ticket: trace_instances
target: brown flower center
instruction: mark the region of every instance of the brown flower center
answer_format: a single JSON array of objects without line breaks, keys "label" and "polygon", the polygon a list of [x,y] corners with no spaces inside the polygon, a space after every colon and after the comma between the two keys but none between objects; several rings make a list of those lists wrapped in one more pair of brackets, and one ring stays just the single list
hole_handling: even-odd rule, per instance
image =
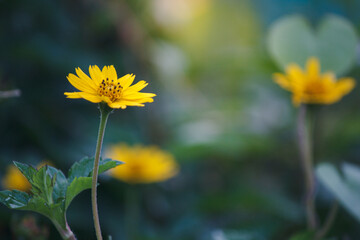
[{"label": "brown flower center", "polygon": [[111,101],[114,101],[121,98],[122,94],[122,88],[119,81],[115,80],[115,81],[108,78],[104,79],[103,79],[99,87],[98,92],[99,95],[109,97]]},{"label": "brown flower center", "polygon": [[326,84],[319,80],[315,80],[317,81],[312,81],[306,84],[304,92],[307,94],[311,95],[316,94],[322,94],[326,93],[328,89]]}]

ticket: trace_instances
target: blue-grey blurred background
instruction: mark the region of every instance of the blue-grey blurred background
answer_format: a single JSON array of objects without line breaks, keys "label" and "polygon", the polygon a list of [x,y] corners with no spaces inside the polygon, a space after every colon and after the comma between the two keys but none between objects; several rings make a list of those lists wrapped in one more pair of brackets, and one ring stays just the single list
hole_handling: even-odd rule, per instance
[{"label": "blue-grey blurred background", "polygon": [[[21,97],[2,99],[0,103],[0,176],[5,176],[7,166],[17,161],[36,165],[45,159],[66,172],[73,162],[94,154],[99,116],[97,105],[86,101],[66,99],[63,92],[75,90],[65,77],[79,66],[86,72],[89,65],[115,65],[119,75],[134,73],[137,80],[145,80],[151,84],[143,91],[156,93],[155,101],[143,108],[130,108],[116,111],[110,117],[104,145],[120,142],[158,145],[173,154],[181,167],[180,174],[166,182],[136,186],[140,197],[138,230],[141,240],[188,240],[226,239],[223,234],[230,231],[240,239],[287,239],[306,228],[303,203],[304,183],[295,137],[296,108],[292,106],[290,95],[272,82],[272,73],[282,71],[270,57],[266,47],[266,40],[270,25],[281,17],[292,14],[301,14],[314,25],[329,13],[347,18],[358,30],[360,21],[360,2],[353,0],[163,0],[55,1],[43,0],[0,0],[0,91],[21,89]],[[328,162],[339,164],[345,161],[359,164],[360,150],[360,91],[356,88],[339,103],[320,108],[317,114],[315,148],[315,163]],[[125,195],[129,185],[102,175],[99,188],[99,210],[104,235],[112,235],[114,240],[124,240]],[[95,239],[91,214],[90,191],[86,191],[76,198],[68,212],[68,222],[79,239]],[[48,220],[36,214],[11,211],[0,205],[0,239],[40,239],[21,237],[17,230],[20,219],[30,216],[35,218],[38,225],[47,228],[50,233],[48,239],[61,239]],[[359,239],[360,233],[357,220],[341,207],[329,235],[339,239]],[[324,220],[332,201],[332,194],[319,184],[317,203],[320,221]],[[346,75],[359,78],[358,62]]]}]

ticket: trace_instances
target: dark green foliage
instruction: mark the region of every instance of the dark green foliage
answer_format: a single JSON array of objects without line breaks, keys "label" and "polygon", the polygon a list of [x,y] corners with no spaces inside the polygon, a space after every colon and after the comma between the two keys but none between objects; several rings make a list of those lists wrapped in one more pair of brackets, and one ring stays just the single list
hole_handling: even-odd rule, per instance
[{"label": "dark green foliage", "polygon": [[[79,177],[91,177],[92,175],[93,167],[93,163],[94,159],[93,158],[85,157],[79,161],[74,163],[70,169],[69,172],[68,176],[69,182],[73,181],[74,178]],[[117,166],[121,164],[121,162],[120,161],[116,161],[109,159],[100,159],[99,172],[99,174]]]},{"label": "dark green foliage", "polygon": [[303,231],[305,232],[301,232],[296,234],[289,239],[291,240],[314,240],[315,234],[313,231]]},{"label": "dark green foliage", "polygon": [[[11,209],[35,211],[47,217],[58,224],[65,229],[66,227],[66,211],[72,200],[80,193],[84,190],[91,188],[92,177],[92,169],[94,158],[85,157],[78,162],[74,163],[69,172],[69,179],[66,178],[62,171],[50,166],[45,166],[37,170],[30,165],[17,162],[13,162],[29,181],[32,187],[30,195],[24,192],[16,190],[8,191],[10,190],[2,191],[0,193],[0,202],[2,203]],[[104,160],[100,159],[100,163],[99,174],[121,164],[121,162],[109,159]]]},{"label": "dark green foliage", "polygon": [[7,190],[0,192],[0,198],[1,202],[9,208],[14,209],[19,209],[27,205],[30,197],[29,196],[27,193],[17,190],[11,190],[13,191]]}]

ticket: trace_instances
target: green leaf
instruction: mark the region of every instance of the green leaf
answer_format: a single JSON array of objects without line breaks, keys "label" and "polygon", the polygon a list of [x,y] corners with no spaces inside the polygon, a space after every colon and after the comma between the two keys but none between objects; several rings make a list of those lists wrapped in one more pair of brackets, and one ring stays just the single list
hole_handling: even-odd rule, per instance
[{"label": "green leaf", "polygon": [[344,164],[342,167],[344,177],[342,177],[336,168],[332,164],[324,163],[319,165],[316,169],[316,174],[319,179],[326,187],[339,201],[348,211],[351,214],[360,222],[360,209],[359,205],[360,199],[360,168],[354,165],[350,164]]},{"label": "green leaf", "polygon": [[305,232],[298,233],[290,238],[290,240],[314,240],[315,234],[313,231],[303,231]]},{"label": "green leaf", "polygon": [[18,162],[14,161],[13,163],[29,181],[33,178],[33,175],[37,172],[36,168],[32,167],[31,165],[25,164]]},{"label": "green leaf", "polygon": [[[99,174],[104,172],[110,169],[114,168],[119,165],[123,164],[123,162],[115,160],[109,159],[103,159],[105,160],[100,159],[99,170]],[[92,172],[94,171],[91,171],[91,175],[92,177]]]},{"label": "green leaf", "polygon": [[29,181],[31,183],[33,196],[30,196],[26,193],[17,190],[9,191],[4,191],[0,193],[0,201],[8,207],[12,209],[34,211],[46,216],[52,220],[58,222],[62,227],[66,228],[65,212],[63,208],[64,202],[60,200],[65,198],[65,193],[67,186],[67,181],[64,175],[61,171],[49,166],[45,166],[37,170],[28,164],[14,163]]},{"label": "green leaf", "polygon": [[27,205],[20,209],[18,210],[25,210],[34,211],[39,213],[47,217],[53,221],[55,221],[60,224],[61,227],[65,229],[66,228],[66,224],[65,213],[62,208],[62,204],[61,203],[49,205],[43,198],[37,196],[33,196],[35,197],[30,198]]},{"label": "green leaf", "polygon": [[238,230],[229,230],[225,231],[221,230],[217,230],[212,232],[212,240],[222,239],[223,240],[265,240],[265,238],[258,233],[252,231]]},{"label": "green leaf", "polygon": [[[93,166],[94,162],[94,158],[85,157],[79,161],[73,164],[69,171],[68,179],[69,183],[73,181],[74,178],[84,177],[88,177],[92,176]],[[99,168],[99,174],[110,169],[122,164],[122,162],[114,160],[108,159],[100,159]]]},{"label": "green leaf", "polygon": [[[69,171],[68,181],[70,184],[68,187],[66,192],[65,209],[67,209],[71,202],[78,194],[84,190],[91,188],[94,158],[85,157],[79,161],[73,164]],[[99,174],[117,166],[123,163],[115,160],[107,159],[100,159],[99,168]]]},{"label": "green leaf", "polygon": [[360,191],[360,168],[352,164],[346,163],[344,163],[342,167],[343,167],[342,169],[348,183],[356,188]]},{"label": "green leaf", "polygon": [[36,212],[41,214],[59,223],[62,227],[66,228],[65,214],[61,207],[61,204],[57,204],[49,205],[47,204],[46,200],[39,196],[30,197],[27,193],[16,190],[11,191],[7,190],[0,192],[0,202],[6,206],[11,209],[22,210],[27,210]]},{"label": "green leaf", "polygon": [[[17,190],[0,192],[0,202],[12,209],[23,210],[28,210],[37,212],[49,218],[53,221],[58,223],[62,228],[66,229],[66,224],[65,213],[71,202],[79,193],[86,189],[91,189],[92,178],[93,158],[84,158],[73,165],[69,172],[69,179],[66,178],[62,171],[50,166],[45,166],[37,170],[30,165],[14,162],[16,166],[30,182],[32,186],[32,196],[26,193]],[[123,163],[109,159],[100,159],[99,168],[99,174]]]},{"label": "green leaf", "polygon": [[47,166],[45,166],[41,168],[33,175],[33,178],[29,180],[32,186],[32,191],[34,195],[38,195],[44,199],[47,203],[51,204],[53,201],[52,192],[53,194],[54,183],[53,179],[57,177],[55,176],[51,177],[47,172]]},{"label": "green leaf", "polygon": [[343,18],[332,15],[330,15],[323,20],[320,24],[318,33],[317,37],[318,49],[318,56],[323,66],[323,70],[331,70],[339,74],[342,74],[349,70],[355,62],[357,49],[357,44],[358,40],[356,31],[354,27],[350,22]]},{"label": "green leaf", "polygon": [[66,193],[65,206],[65,210],[67,209],[73,199],[80,193],[84,190],[89,189],[91,189],[92,181],[92,177],[79,177],[78,179],[76,176],[68,187]]},{"label": "green leaf", "polygon": [[90,173],[92,170],[93,166],[94,158],[84,157],[79,161],[75,162],[70,169],[68,175],[68,181],[71,182],[77,177],[77,178],[82,177],[89,177]]},{"label": "green leaf", "polygon": [[352,24],[343,18],[334,15],[330,15],[324,18],[320,23],[316,31],[312,29],[306,19],[298,15],[291,15],[283,18],[274,23],[269,32],[267,44],[270,53],[273,58],[281,68],[285,68],[290,63],[298,63],[301,67],[305,65],[307,59],[312,56],[318,57],[321,63],[322,71],[333,71],[338,74],[343,74],[353,65],[356,56],[357,38],[356,32]]},{"label": "green leaf", "polygon": [[21,191],[15,190],[9,191],[11,190],[0,191],[0,202],[6,206],[11,209],[18,209],[23,207],[26,206],[29,200],[30,196],[26,193]]},{"label": "green leaf", "polygon": [[47,166],[47,173],[55,180],[54,184],[53,193],[53,199],[55,203],[56,203],[60,201],[65,198],[66,191],[68,186],[68,181],[62,171],[50,166]]},{"label": "green leaf", "polygon": [[270,29],[268,37],[268,48],[270,53],[276,62],[283,68],[288,64],[292,62],[297,63],[303,66],[306,61],[308,57],[316,54],[316,42],[315,37],[312,32],[307,21],[302,17],[297,15],[295,16],[288,16],[281,19],[274,23]]}]

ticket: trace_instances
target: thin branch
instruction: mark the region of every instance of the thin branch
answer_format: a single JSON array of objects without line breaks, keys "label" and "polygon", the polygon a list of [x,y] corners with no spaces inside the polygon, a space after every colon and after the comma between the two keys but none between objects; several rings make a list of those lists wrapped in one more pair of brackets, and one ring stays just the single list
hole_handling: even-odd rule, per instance
[{"label": "thin branch", "polygon": [[311,144],[311,139],[312,135],[311,131],[311,127],[307,126],[306,117],[306,105],[301,105],[299,111],[298,116],[297,127],[298,141],[300,154],[300,158],[303,166],[305,181],[306,190],[306,194],[305,199],[308,228],[313,230],[317,228],[317,220],[315,210],[315,179],[313,169],[313,160]]},{"label": "thin branch", "polygon": [[4,91],[0,91],[0,99],[7,98],[15,97],[19,97],[21,95],[21,91],[18,89],[13,89],[15,90]]}]

